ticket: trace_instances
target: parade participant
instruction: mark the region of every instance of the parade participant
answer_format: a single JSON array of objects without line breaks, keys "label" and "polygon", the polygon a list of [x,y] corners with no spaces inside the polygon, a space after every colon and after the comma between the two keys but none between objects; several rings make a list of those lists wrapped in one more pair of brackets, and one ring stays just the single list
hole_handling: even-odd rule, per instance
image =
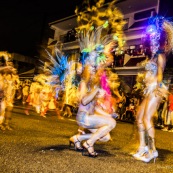
[{"label": "parade participant", "polygon": [[64,119],[61,115],[61,111],[59,111],[63,108],[62,107],[63,104],[61,98],[62,100],[62,96],[61,93],[63,92],[61,92],[63,88],[61,87],[59,77],[57,76],[55,77],[54,75],[53,80],[54,78],[53,82],[54,80],[54,85],[52,85],[52,92],[53,90],[52,95],[52,97],[50,102],[49,103],[49,108],[50,110],[52,105],[52,109],[54,107],[56,114],[58,119]]},{"label": "parade participant", "polygon": [[42,89],[42,85],[39,82],[33,81],[30,86],[29,90],[29,94],[27,99],[26,102],[27,103],[26,106],[25,111],[24,111],[26,115],[29,115],[29,110],[31,106],[33,106],[38,114],[40,114],[41,104],[40,93]]},{"label": "parade participant", "polygon": [[68,70],[70,73],[69,72],[64,82],[65,86],[65,89],[63,103],[64,101],[63,105],[63,109],[62,107],[63,112],[63,116],[72,117],[73,113],[72,112],[72,108],[75,108],[76,107],[77,99],[76,95],[77,93],[77,86],[75,85],[73,80],[74,80],[76,73],[76,69],[77,63],[75,61],[71,60],[72,61],[68,62]]},{"label": "parade participant", "polygon": [[0,73],[0,128],[1,130],[5,130],[5,126],[4,128],[3,124],[5,116],[5,110],[6,104],[5,103],[4,88],[4,78],[2,73]]},{"label": "parade participant", "polygon": [[54,90],[54,100],[56,108],[55,109],[57,116],[58,119],[64,119],[61,115],[61,111],[63,108],[63,103],[62,96],[63,98],[63,93],[62,89],[60,85],[59,85],[55,87]]},{"label": "parade participant", "polygon": [[5,118],[3,123],[5,128],[9,130],[12,130],[12,128],[11,128],[9,123],[11,118],[11,111],[12,113],[14,99],[16,87],[15,89],[15,80],[13,78],[12,73],[8,73],[4,75],[4,87],[5,103],[6,107],[5,114]]},{"label": "parade participant", "polygon": [[30,83],[31,81],[27,79],[23,81],[22,88],[22,103],[25,104],[26,104],[27,99],[29,95],[30,85]]},{"label": "parade participant", "polygon": [[57,45],[55,45],[52,55],[47,51],[46,51],[49,56],[48,58],[49,58],[50,63],[49,68],[52,74],[52,76],[54,76],[57,78],[52,78],[51,81],[51,86],[56,89],[54,91],[55,98],[56,108],[57,115],[59,119],[64,119],[59,115],[62,114],[64,115],[62,116],[68,115],[68,117],[71,117],[72,115],[71,107],[75,107],[76,105],[77,99],[76,97],[77,91],[75,75],[76,75],[76,71],[75,69],[77,65],[77,62],[73,60],[70,60],[68,61],[67,57],[60,49],[59,50]]},{"label": "parade participant", "polygon": [[40,68],[43,68],[44,74],[41,74],[35,77],[35,80],[39,82],[43,85],[43,87],[40,94],[41,104],[41,116],[46,117],[45,114],[49,108],[54,108],[57,114],[58,119],[63,119],[60,114],[63,107],[63,104],[59,102],[63,96],[60,94],[58,93],[64,93],[66,85],[65,84],[65,80],[68,75],[70,75],[69,66],[69,64],[67,60],[67,56],[57,48],[57,46],[56,44],[53,50],[52,49],[52,54],[49,53],[49,51],[45,50],[48,56],[47,58],[47,62],[45,62],[43,67]]},{"label": "parade participant", "polygon": [[[91,52],[89,58],[90,56],[90,61],[85,67],[82,76],[82,80],[79,87],[80,91],[80,103],[77,115],[77,121],[79,126],[87,129],[91,131],[91,133],[87,134],[79,134],[75,135],[70,138],[70,146],[73,142],[76,151],[77,150],[83,150],[84,147],[88,152],[89,156],[94,157],[98,156],[97,155],[97,154],[94,150],[94,145],[97,140],[106,142],[110,139],[110,135],[109,132],[115,127],[116,123],[111,114],[101,109],[100,107],[105,107],[103,102],[99,104],[99,100],[103,99],[104,96],[105,98],[105,90],[101,89],[100,81],[99,77],[97,83],[93,83],[96,71],[96,63],[95,65],[96,54],[95,52]],[[83,145],[83,147],[81,147],[81,141],[84,141],[82,140],[86,140]]]},{"label": "parade participant", "polygon": [[45,69],[43,74],[38,75],[35,79],[36,81],[41,82],[39,83],[43,86],[42,87],[39,94],[40,110],[40,116],[44,117],[45,119],[46,117],[46,115],[45,115],[49,109],[49,104],[51,100],[53,94],[52,85],[51,87],[50,83],[52,76],[50,70],[46,69]]},{"label": "parade participant", "polygon": [[[116,126],[116,122],[113,118],[114,114],[113,112],[112,105],[108,104],[111,99],[111,94],[106,89],[110,87],[105,87],[101,81],[104,79],[104,69],[112,64],[113,60],[112,52],[116,50],[118,46],[120,51],[123,44],[123,31],[122,29],[125,23],[123,21],[123,15],[117,8],[113,8],[115,1],[109,4],[107,9],[103,12],[100,7],[104,4],[104,1],[100,0],[96,3],[96,6],[87,6],[88,13],[83,12],[79,12],[78,9],[76,10],[77,18],[79,25],[76,29],[79,35],[79,42],[82,55],[81,60],[83,67],[83,72],[81,77],[81,81],[79,87],[79,106],[77,116],[77,120],[79,127],[85,128],[91,132],[89,133],[84,133],[83,131],[78,134],[71,137],[70,140],[70,147],[73,143],[75,150],[80,151],[86,150],[89,156],[94,157],[98,155],[94,149],[94,145],[96,141],[108,141],[110,138],[110,131]],[[82,147],[81,145],[81,141],[85,141]],[[106,103],[107,105],[110,109],[106,110]],[[101,17],[104,16],[104,19]]]},{"label": "parade participant", "polygon": [[[173,27],[170,22],[162,17],[157,16],[153,17],[149,21],[149,25],[146,29],[146,37],[145,43],[146,49],[151,50],[148,51],[149,61],[147,61],[145,67],[146,71],[144,79],[145,84],[146,88],[144,90],[144,96],[143,100],[138,108],[136,117],[139,135],[139,147],[137,152],[132,156],[136,159],[146,162],[150,162],[153,158],[155,162],[155,160],[158,156],[158,152],[155,145],[155,131],[153,123],[153,117],[163,97],[167,95],[167,88],[164,84],[162,80],[163,80],[163,73],[166,63],[166,54],[169,53],[173,46]],[[146,133],[148,137],[148,141],[145,141]]]},{"label": "parade participant", "polygon": [[53,92],[52,93],[52,89],[51,86],[47,85],[44,85],[40,93],[41,104],[40,115],[41,116],[45,118],[46,118],[46,115],[45,115],[49,109],[49,104],[51,100]]},{"label": "parade participant", "polygon": [[18,82],[17,75],[17,71],[14,67],[11,54],[5,51],[1,51],[3,52],[0,52],[0,56],[4,59],[4,62],[0,68],[1,72],[0,87],[1,98],[0,105],[0,114],[1,118],[0,126],[2,130],[12,130],[9,123],[11,119],[11,112],[13,108],[13,103],[15,95],[16,89],[16,85]]}]

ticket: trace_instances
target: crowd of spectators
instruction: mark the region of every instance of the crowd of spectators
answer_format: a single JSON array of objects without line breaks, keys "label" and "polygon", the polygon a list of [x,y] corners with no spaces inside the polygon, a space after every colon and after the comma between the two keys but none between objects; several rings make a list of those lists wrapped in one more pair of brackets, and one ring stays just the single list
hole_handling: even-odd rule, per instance
[{"label": "crowd of spectators", "polygon": [[[23,81],[18,79],[18,81],[16,84],[15,89],[14,104],[17,103],[21,103],[26,107],[25,112],[26,115],[30,115],[29,110],[32,107],[34,107],[36,112],[41,115],[41,99],[39,103],[40,104],[34,105],[32,101],[28,101],[28,99],[31,95],[32,92],[40,93],[42,89],[40,84],[34,81],[27,79],[23,80]],[[118,119],[116,120],[127,122],[134,123],[136,119],[136,109],[140,102],[142,96],[139,93],[137,94],[134,92],[127,93],[120,91],[121,99],[118,100],[116,104],[117,104],[117,110],[116,110],[119,115]],[[157,111],[155,114],[155,127],[163,130],[164,131],[173,132],[173,88],[171,88],[168,97],[163,99],[159,106]],[[74,116],[78,109],[77,105],[69,105],[64,102],[65,92],[66,91],[60,90],[59,91],[58,96],[55,97],[55,93],[53,92],[56,90],[51,90],[51,92],[49,92],[49,101],[48,106],[46,110],[46,112],[49,110],[55,110],[56,113],[58,117],[59,118],[63,119],[63,117],[70,117]],[[37,87],[34,88],[37,90],[33,91],[33,85],[37,83]],[[43,96],[46,93],[42,93]]]}]

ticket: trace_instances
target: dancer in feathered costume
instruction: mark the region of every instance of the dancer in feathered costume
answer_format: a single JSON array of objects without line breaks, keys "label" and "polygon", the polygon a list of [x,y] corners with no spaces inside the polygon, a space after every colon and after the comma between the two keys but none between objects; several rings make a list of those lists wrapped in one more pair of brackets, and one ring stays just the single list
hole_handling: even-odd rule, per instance
[{"label": "dancer in feathered costume", "polygon": [[[69,75],[70,75],[68,69],[69,68],[68,64],[67,55],[64,55],[62,51],[55,46],[57,45],[55,45],[52,56],[49,52],[46,53],[50,56],[48,57],[51,64],[49,67],[50,70],[53,76],[56,76],[56,78],[52,78],[52,80],[51,84],[54,84],[54,99],[56,107],[56,112],[59,119],[63,119],[61,116],[64,105],[65,92],[66,84],[68,81],[66,80],[66,76]],[[57,79],[56,81],[54,80]]]},{"label": "dancer in feathered costume", "polygon": [[17,71],[13,66],[13,64],[11,60],[11,54],[7,52],[0,52],[0,57],[3,57],[5,61],[5,63],[3,67],[0,67],[1,72],[0,79],[0,96],[1,94],[0,103],[0,126],[1,130],[6,130],[4,129],[11,130],[13,129],[10,126],[11,112],[13,108],[13,104],[16,88],[16,84],[17,82],[18,84],[19,80],[16,73]]},{"label": "dancer in feathered costume", "polygon": [[[78,134],[71,137],[70,140],[70,148],[72,144],[73,144],[76,151],[83,151],[82,153],[84,154],[85,149],[90,157],[95,157],[98,155],[94,149],[94,145],[96,141],[100,141],[105,142],[110,140],[110,131],[116,126],[116,122],[113,118],[118,116],[114,111],[113,104],[111,97],[110,86],[109,78],[105,69],[112,64],[113,58],[112,51],[116,49],[118,52],[123,44],[123,40],[122,37],[123,33],[122,29],[124,25],[123,16],[120,11],[113,6],[115,1],[109,4],[108,8],[101,11],[100,9],[104,2],[105,1],[101,0],[96,3],[96,6],[88,7],[86,13],[76,11],[78,16],[79,27],[77,29],[79,36],[79,42],[82,55],[81,62],[83,66],[83,70],[79,87],[79,99],[80,103],[77,115],[77,122],[80,127],[88,129],[92,133],[86,133],[82,132]],[[82,147],[81,145],[81,141],[85,141]]]},{"label": "dancer in feathered costume", "polygon": [[[77,71],[76,68],[77,66],[80,67],[80,63],[77,62],[73,60],[67,60],[68,56],[66,55],[55,46],[53,55],[50,55],[48,51],[49,59],[51,63],[51,64],[49,67],[49,68],[54,76],[58,76],[59,82],[59,87],[56,87],[56,94],[57,106],[59,109],[57,108],[57,114],[60,114],[59,111],[65,116],[66,115],[69,117],[73,116],[72,115],[71,107],[76,107],[78,100],[77,101],[77,96],[78,82],[80,78],[78,76],[80,72],[79,69],[80,69],[79,67]],[[58,95],[59,91],[61,94],[62,92],[64,93],[60,103],[58,100],[60,99]],[[57,105],[61,105],[60,107]]]},{"label": "dancer in feathered costume", "polygon": [[[145,67],[146,70],[144,78],[145,85],[144,94],[144,98],[139,107],[137,111],[137,115],[136,116],[139,134],[139,140],[140,144],[137,152],[133,155],[135,159],[140,160],[146,162],[150,162],[153,158],[155,162],[155,160],[158,156],[158,152],[155,145],[155,131],[153,121],[153,117],[163,97],[166,97],[168,93],[167,88],[163,82],[163,73],[165,68],[166,62],[166,57],[168,53],[172,50],[173,46],[173,27],[172,23],[161,16],[156,16],[149,19],[149,24],[146,28],[145,41],[144,45],[147,50],[147,55],[149,60],[146,62]],[[148,141],[145,140],[146,133],[148,137]]]},{"label": "dancer in feathered costume", "polygon": [[[53,52],[53,54],[51,54],[46,50],[45,50],[48,56],[47,57],[48,62],[49,62],[46,68],[47,73],[49,73],[49,75],[45,77],[43,77],[43,74],[40,78],[39,75],[35,80],[40,82],[43,83],[43,88],[41,94],[43,96],[42,98],[45,98],[45,94],[45,93],[49,93],[50,94],[46,94],[47,96],[50,96],[48,100],[48,97],[46,99],[42,100],[42,109],[44,109],[43,113],[47,111],[49,108],[50,107],[55,106],[56,111],[59,119],[63,119],[60,114],[61,111],[63,107],[62,103],[58,102],[59,98],[59,93],[65,92],[65,89],[69,87],[70,86],[66,85],[72,82],[67,80],[67,76],[71,76],[69,68],[70,68],[69,62],[67,60],[67,56],[62,53],[55,45]],[[50,92],[46,92],[50,89],[52,90]],[[53,99],[54,101],[51,100]]]},{"label": "dancer in feathered costume", "polygon": [[66,76],[65,83],[64,81],[65,88],[64,99],[63,104],[64,106],[62,110],[63,112],[63,116],[73,117],[72,116],[72,112],[71,108],[73,107],[74,109],[77,105],[77,96],[76,98],[77,92],[77,88],[78,88],[76,84],[74,83],[77,81],[74,81],[76,76],[76,68],[77,62],[76,62],[72,60],[73,61],[68,62],[68,72]]}]

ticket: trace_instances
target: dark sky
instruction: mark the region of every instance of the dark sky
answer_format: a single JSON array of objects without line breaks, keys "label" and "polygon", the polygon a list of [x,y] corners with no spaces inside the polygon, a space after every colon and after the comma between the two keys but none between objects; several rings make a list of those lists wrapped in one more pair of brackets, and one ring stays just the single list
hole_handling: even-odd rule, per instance
[{"label": "dark sky", "polygon": [[[33,56],[37,53],[37,47],[42,43],[43,39],[42,39],[45,34],[45,28],[48,27],[48,23],[74,14],[74,11],[77,6],[81,7],[84,0],[0,0],[0,51],[7,51],[11,53],[20,53],[24,55]],[[171,4],[172,0],[160,0],[161,3],[163,14],[169,13],[168,8]],[[98,0],[87,0],[93,2]],[[105,0],[106,2],[110,2],[112,0]],[[171,11],[172,13],[172,8]]]},{"label": "dark sky", "polygon": [[48,23],[74,14],[74,11],[77,5],[79,5],[83,0],[45,0],[46,2],[42,0],[1,0],[0,3],[0,51],[7,51],[11,53],[20,53],[24,55],[35,55],[36,51],[36,47],[41,43],[44,32],[44,28],[49,25]]}]

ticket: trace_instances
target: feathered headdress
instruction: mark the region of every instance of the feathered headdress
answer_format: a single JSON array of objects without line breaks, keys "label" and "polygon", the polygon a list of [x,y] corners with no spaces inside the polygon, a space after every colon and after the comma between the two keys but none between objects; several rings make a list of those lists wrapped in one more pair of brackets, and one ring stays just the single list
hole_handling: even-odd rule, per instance
[{"label": "feathered headdress", "polygon": [[[55,47],[52,54],[46,49],[44,49],[44,58],[47,61],[39,60],[41,64],[40,64],[39,68],[43,73],[48,72],[49,76],[51,76],[52,81],[49,82],[49,84],[57,82],[54,79],[58,77],[60,82],[63,83],[66,77],[67,72],[68,70],[68,66],[67,55],[65,55],[55,46]],[[42,55],[43,57],[43,53],[42,51]]]},{"label": "feathered headdress", "polygon": [[88,6],[85,12],[79,12],[78,8],[76,11],[77,17],[77,21],[79,25],[76,29],[77,30],[80,47],[81,53],[82,53],[81,60],[82,64],[85,64],[86,60],[91,52],[94,51],[97,53],[97,57],[96,64],[97,65],[101,62],[106,62],[106,58],[105,53],[106,46],[112,42],[117,42],[116,46],[120,47],[121,48],[123,44],[124,40],[123,39],[123,27],[125,23],[122,13],[114,6],[116,0],[114,0],[110,3],[109,4],[107,8],[102,8],[104,3],[104,0],[99,0],[96,4],[96,5],[92,7]]},{"label": "feathered headdress", "polygon": [[58,75],[59,77],[60,82],[63,82],[65,80],[66,72],[68,68],[68,66],[67,55],[63,55],[63,54],[60,50],[55,47],[53,55],[51,55],[46,49],[45,51],[47,52],[49,61],[51,62],[51,65],[49,66],[50,72],[51,70],[52,75]]},{"label": "feathered headdress", "polygon": [[155,55],[164,49],[165,54],[166,53],[168,53],[172,50],[173,46],[173,23],[167,19],[162,16],[157,16],[159,15],[152,17],[151,17],[148,22],[148,26],[146,28],[146,32],[144,35],[145,39],[145,43],[149,42],[148,43],[148,47],[149,45],[151,48],[151,52],[154,56]]}]

